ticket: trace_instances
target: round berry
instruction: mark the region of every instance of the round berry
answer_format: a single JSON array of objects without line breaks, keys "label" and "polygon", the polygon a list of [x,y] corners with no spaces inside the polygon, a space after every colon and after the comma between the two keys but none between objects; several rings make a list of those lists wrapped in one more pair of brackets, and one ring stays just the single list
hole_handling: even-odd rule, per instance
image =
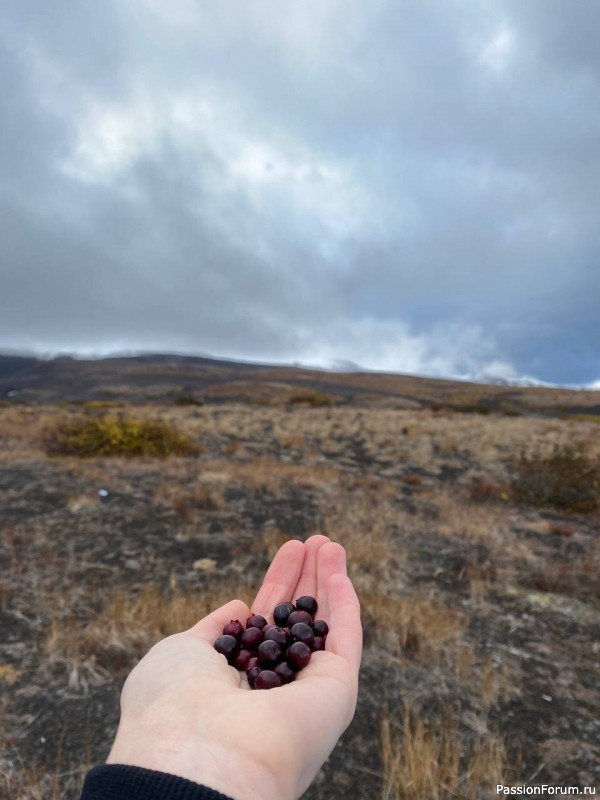
[{"label": "round berry", "polygon": [[223,631],[223,635],[232,635],[239,641],[241,637],[244,630],[243,626],[239,620],[232,620],[224,626]]},{"label": "round berry", "polygon": [[311,649],[316,652],[317,651],[321,651],[325,649],[325,637],[315,636],[313,645]]},{"label": "round berry", "polygon": [[255,681],[257,677],[262,671],[261,667],[257,665],[250,669],[246,673],[249,684],[252,689],[255,685]]},{"label": "round berry", "polygon": [[269,689],[278,687],[282,685],[282,679],[277,673],[271,670],[262,670],[256,678],[254,685],[254,689]]},{"label": "round berry", "polygon": [[258,648],[257,655],[259,663],[263,665],[266,664],[271,664],[277,661],[281,655],[282,649],[277,643],[271,640],[268,640],[261,643]]},{"label": "round berry", "polygon": [[274,610],[274,618],[276,626],[284,627],[287,625],[287,621],[290,614],[296,610],[294,605],[289,602],[284,602],[277,605]]},{"label": "round berry", "polygon": [[292,626],[298,623],[304,623],[311,626],[312,621],[312,617],[307,611],[297,610],[290,614],[288,618],[287,626],[291,629]]},{"label": "round berry", "polygon": [[314,643],[314,634],[312,628],[305,623],[299,622],[292,626],[290,633],[294,641],[300,641],[305,643],[310,648]]},{"label": "round berry", "polygon": [[264,635],[264,641],[271,640],[279,644],[282,648],[287,647],[290,642],[290,636],[287,630],[281,627],[272,626]]},{"label": "round berry", "polygon": [[267,624],[267,620],[261,615],[256,614],[252,614],[247,620],[246,624],[247,628],[250,627],[254,627],[263,628]]},{"label": "round berry", "polygon": [[302,596],[296,600],[296,608],[299,610],[306,611],[310,616],[314,617],[318,608],[317,602],[315,598],[311,596]]},{"label": "round berry", "polygon": [[297,671],[302,669],[307,666],[311,658],[311,653],[309,647],[303,642],[295,642],[289,649],[287,653],[287,662],[291,668]]},{"label": "round berry", "polygon": [[263,639],[263,631],[257,627],[249,627],[242,633],[241,642],[242,647],[253,650],[256,649]]},{"label": "round berry", "polygon": [[250,650],[246,649],[241,649],[236,656],[233,664],[237,669],[242,671],[247,669],[249,662],[253,656],[253,654]]},{"label": "round berry", "polygon": [[236,637],[229,635],[223,635],[218,637],[214,644],[214,648],[220,653],[225,656],[230,664],[232,663],[236,656],[238,648],[238,643]]},{"label": "round berry", "polygon": [[277,627],[277,625],[270,623],[269,623],[262,628],[263,633],[265,636],[268,631]]},{"label": "round berry", "polygon": [[313,633],[314,631],[315,636],[321,637],[325,637],[329,631],[328,624],[323,620],[315,620],[312,625]]},{"label": "round berry", "polygon": [[295,678],[296,673],[286,662],[282,662],[275,667],[273,671],[281,678],[282,684],[287,684],[293,681]]}]

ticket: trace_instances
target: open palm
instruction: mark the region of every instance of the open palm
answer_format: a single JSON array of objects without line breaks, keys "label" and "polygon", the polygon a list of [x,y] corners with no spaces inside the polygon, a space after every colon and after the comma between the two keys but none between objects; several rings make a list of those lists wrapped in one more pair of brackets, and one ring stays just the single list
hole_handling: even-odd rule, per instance
[{"label": "open palm", "polygon": [[[352,719],[356,706],[362,639],[359,601],[346,572],[346,555],[342,546],[319,534],[302,543],[292,539],[279,549],[250,608],[240,600],[233,600],[219,608],[185,632],[169,637],[156,645],[134,669],[123,688],[121,724],[108,762],[131,764],[179,775],[215,789],[236,800],[297,799],[304,793]],[[270,690],[250,690],[246,676],[227,664],[225,658],[214,650],[213,644],[227,622],[238,618],[243,624],[252,611],[273,622],[272,609],[280,602],[293,601],[302,594],[316,597],[319,607],[317,617],[326,620],[330,628],[324,651],[314,652],[309,664],[292,683]]]}]

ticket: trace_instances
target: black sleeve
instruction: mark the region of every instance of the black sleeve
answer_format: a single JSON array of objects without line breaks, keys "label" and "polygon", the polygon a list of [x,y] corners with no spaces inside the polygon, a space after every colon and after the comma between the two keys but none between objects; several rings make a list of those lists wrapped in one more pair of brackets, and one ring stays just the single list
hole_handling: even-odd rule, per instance
[{"label": "black sleeve", "polygon": [[87,773],[80,800],[233,800],[219,792],[186,779],[165,773],[133,766],[113,764],[94,767]]}]

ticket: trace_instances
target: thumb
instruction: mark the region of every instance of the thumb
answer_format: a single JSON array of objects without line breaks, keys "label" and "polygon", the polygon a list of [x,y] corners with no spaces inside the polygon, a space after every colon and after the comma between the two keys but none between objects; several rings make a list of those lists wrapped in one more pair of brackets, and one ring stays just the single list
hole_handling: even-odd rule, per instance
[{"label": "thumb", "polygon": [[209,614],[189,629],[189,632],[211,643],[211,644],[222,634],[223,628],[226,624],[232,620],[238,620],[244,625],[251,612],[246,603],[239,599],[235,599],[225,604]]}]

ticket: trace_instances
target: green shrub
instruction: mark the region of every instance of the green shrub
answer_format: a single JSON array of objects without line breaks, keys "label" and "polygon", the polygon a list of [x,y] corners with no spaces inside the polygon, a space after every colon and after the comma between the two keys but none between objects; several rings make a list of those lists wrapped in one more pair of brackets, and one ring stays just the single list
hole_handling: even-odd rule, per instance
[{"label": "green shrub", "polygon": [[550,507],[562,511],[577,513],[587,513],[595,511],[600,508],[600,459],[588,456],[582,444],[556,445],[550,454],[535,453],[530,455],[522,454],[512,462],[516,473],[511,487],[514,498],[523,504],[541,507]]},{"label": "green shrub", "polygon": [[481,403],[469,403],[437,402],[428,403],[428,408],[434,412],[438,412],[443,411],[456,413],[475,414],[488,415],[494,410],[488,405]]},{"label": "green shrub", "polygon": [[174,427],[162,421],[116,415],[106,415],[63,420],[47,433],[45,439],[46,452],[50,455],[71,455],[83,457],[120,456],[141,456],[164,457],[171,455],[197,455],[199,450],[187,437]]},{"label": "green shrub", "polygon": [[197,398],[192,387],[185,385],[172,392],[169,392],[169,398],[172,399],[173,403],[177,405],[203,406],[204,404],[201,399]]},{"label": "green shrub", "polygon": [[288,399],[288,403],[294,405],[306,405],[314,408],[331,406],[333,403],[332,397],[320,392],[312,390],[305,390],[293,395]]},{"label": "green shrub", "polygon": [[185,393],[181,393],[174,398],[174,404],[178,405],[204,406],[204,403],[193,395]]}]

